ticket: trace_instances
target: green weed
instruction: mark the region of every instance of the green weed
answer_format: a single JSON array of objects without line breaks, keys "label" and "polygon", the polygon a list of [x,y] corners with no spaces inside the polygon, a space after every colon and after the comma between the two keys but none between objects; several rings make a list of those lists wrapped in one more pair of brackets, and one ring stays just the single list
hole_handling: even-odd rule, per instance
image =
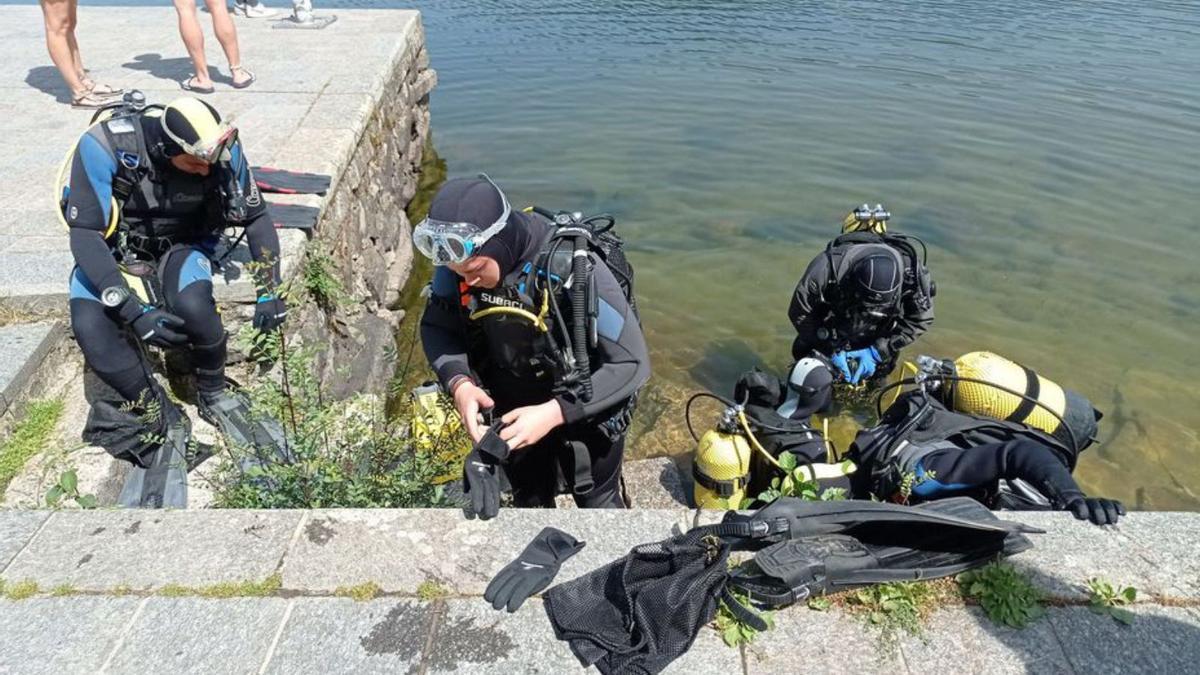
[{"label": "green weed", "polygon": [[379,596],[383,589],[378,584],[373,581],[368,581],[357,585],[346,587],[337,587],[334,592],[334,595],[340,597],[347,597],[359,602],[369,601]]},{"label": "green weed", "polygon": [[3,597],[13,601],[23,600],[35,596],[39,591],[39,585],[34,581],[28,579],[10,584],[6,584],[3,590]]},{"label": "green weed", "polygon": [[429,602],[444,598],[449,595],[449,590],[435,580],[426,580],[419,585],[417,589],[417,595],[422,601]]},{"label": "green weed", "polygon": [[785,474],[781,476],[772,477],[769,488],[762,492],[754,499],[746,498],[737,508],[749,508],[754,501],[771,502],[781,497],[792,497],[812,501],[830,501],[847,499],[846,490],[839,488],[828,488],[823,490],[818,481],[813,479],[807,465],[800,465],[796,456],[790,453],[781,453],[777,459]]},{"label": "green weed", "polygon": [[994,623],[1021,629],[1045,614],[1042,604],[1042,594],[1025,576],[1010,564],[1002,562],[993,562],[981,568],[964,572],[957,577],[963,596],[976,600]]},{"label": "green weed", "polygon": [[1086,583],[1089,593],[1089,608],[1096,613],[1106,615],[1125,625],[1132,625],[1136,615],[1125,607],[1135,602],[1137,594],[1135,587],[1121,587],[1103,579],[1097,578],[1091,578]]},{"label": "green weed", "polygon": [[845,606],[852,613],[862,616],[870,625],[879,630],[879,639],[884,655],[893,653],[897,648],[901,634],[921,636],[923,632],[923,619],[935,606],[938,596],[938,589],[933,584],[922,582],[894,582],[872,586],[849,592],[845,600]]},{"label": "green weed", "polygon": [[35,400],[30,403],[24,418],[15,427],[9,437],[0,444],[0,500],[2,500],[9,484],[31,458],[46,448],[64,410],[63,400],[52,400]]},{"label": "green weed", "polygon": [[[716,618],[716,626],[725,644],[731,647],[752,644],[760,633],[757,629],[741,621],[722,600],[718,606],[718,612]],[[768,630],[774,630],[774,613],[770,611],[757,612],[749,607],[749,600],[748,596],[737,591],[731,591],[734,598],[750,611],[756,614],[767,624]]]},{"label": "green weed", "polygon": [[78,487],[78,478],[75,470],[71,469],[61,473],[58,482],[48,490],[45,499],[47,506],[51,508],[58,508],[64,499],[71,499],[82,509],[95,509],[98,505],[98,501],[94,494],[80,494]]}]

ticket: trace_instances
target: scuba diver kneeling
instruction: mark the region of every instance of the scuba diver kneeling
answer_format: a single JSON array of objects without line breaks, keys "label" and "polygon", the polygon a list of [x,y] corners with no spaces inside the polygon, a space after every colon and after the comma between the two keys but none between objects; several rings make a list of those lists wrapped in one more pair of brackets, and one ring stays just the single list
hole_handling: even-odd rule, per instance
[{"label": "scuba diver kneeling", "polygon": [[[787,314],[797,333],[792,349],[793,358],[800,359],[815,352],[828,358],[846,382],[855,385],[884,377],[894,368],[899,352],[927,331],[934,321],[933,300],[937,290],[927,270],[923,244],[917,238],[887,231],[888,214],[879,204],[873,210],[864,204],[846,217],[841,235],[829,242],[824,251],[811,261],[795,289]],[[923,251],[919,256],[914,242],[921,245]]]},{"label": "scuba diver kneeling", "polygon": [[165,106],[147,105],[139,92],[131,92],[124,102],[99,111],[64,163],[56,189],[75,262],[70,281],[70,323],[87,365],[111,392],[94,401],[83,438],[136,465],[119,499],[124,506],[186,506],[186,472],[205,456],[187,457],[191,422],[152,377],[145,347],[187,348],[202,415],[242,447],[284,454],[282,429],[276,422],[252,415],[245,395],[229,386],[225,376],[226,333],[213,296],[212,255],[225,227],[244,227],[253,258],[268,267],[269,282],[260,290],[253,325],[266,332],[279,328],[287,314],[285,302],[271,293],[279,281],[279,241],[249,167],[235,128],[210,106],[194,98],[180,98]]},{"label": "scuba diver kneeling", "polygon": [[620,478],[624,443],[637,392],[650,376],[649,358],[632,297],[632,271],[625,262],[610,217],[513,211],[501,189],[486,176],[448,181],[433,198],[427,218],[414,229],[414,246],[436,265],[420,330],[426,356],[444,390],[449,393],[475,446],[464,461],[464,488],[470,498],[470,511],[484,519],[497,515],[502,478],[507,478],[517,507],[553,507],[559,491],[570,490],[578,507],[626,507]]}]

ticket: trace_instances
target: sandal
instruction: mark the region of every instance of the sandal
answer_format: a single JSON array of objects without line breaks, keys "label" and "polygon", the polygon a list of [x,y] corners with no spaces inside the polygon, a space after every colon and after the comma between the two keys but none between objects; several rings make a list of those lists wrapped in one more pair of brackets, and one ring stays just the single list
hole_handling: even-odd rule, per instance
[{"label": "sandal", "polygon": [[105,84],[97,83],[89,77],[82,78],[82,84],[91,92],[100,96],[114,96],[124,94],[123,88],[115,88]]},{"label": "sandal", "polygon": [[194,74],[185,80],[179,82],[182,89],[189,92],[200,94],[212,94],[215,90],[213,86],[205,87],[201,87],[193,84],[196,78]]},{"label": "sandal", "polygon": [[113,102],[115,98],[111,95],[105,95],[99,94],[92,90],[85,90],[84,92],[72,95],[71,104],[72,108],[87,109],[95,109],[100,108]]},{"label": "sandal", "polygon": [[247,78],[240,83],[235,80],[231,79],[231,84],[234,89],[243,89],[249,87],[256,81],[256,77],[253,72],[239,65],[237,66],[230,66],[231,74],[235,75],[241,73]]}]

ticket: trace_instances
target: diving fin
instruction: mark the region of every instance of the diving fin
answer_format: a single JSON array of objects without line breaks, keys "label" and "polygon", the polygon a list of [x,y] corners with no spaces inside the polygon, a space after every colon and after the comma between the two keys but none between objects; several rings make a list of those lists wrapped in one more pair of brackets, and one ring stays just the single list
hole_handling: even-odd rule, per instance
[{"label": "diving fin", "polygon": [[128,475],[118,498],[118,505],[127,508],[186,508],[188,493],[187,478],[188,464],[187,453],[191,432],[191,423],[183,413],[177,413],[178,417],[168,426],[164,440],[150,458],[147,467],[134,466]]},{"label": "diving fin", "polygon": [[320,213],[319,209],[315,207],[297,204],[284,204],[268,202],[268,211],[276,229],[298,229],[308,232],[313,231],[317,224]]},{"label": "diving fin", "polygon": [[331,179],[329,175],[292,171],[268,167],[252,167],[251,172],[260,191],[266,193],[295,194],[310,194],[325,195],[330,187]]},{"label": "diving fin", "polygon": [[[752,560],[731,573],[730,585],[763,606],[776,607],[797,602],[811,596],[877,583],[933,579],[953,575],[1029,549],[1034,544],[1021,532],[1037,530],[999,519],[983,505],[968,497],[955,497],[910,507],[887,504],[886,518],[845,523],[841,531],[810,534],[781,541],[759,551]],[[912,513],[911,519],[896,518],[899,509]],[[865,513],[851,506],[850,512]],[[827,502],[831,504],[848,504],[852,502]]]},{"label": "diving fin", "polygon": [[198,408],[202,418],[219,429],[233,445],[254,453],[242,462],[243,470],[256,466],[262,466],[269,463],[289,463],[293,461],[282,425],[276,420],[268,416],[254,412],[246,394],[239,390],[227,387],[215,400],[206,400],[202,395]]}]

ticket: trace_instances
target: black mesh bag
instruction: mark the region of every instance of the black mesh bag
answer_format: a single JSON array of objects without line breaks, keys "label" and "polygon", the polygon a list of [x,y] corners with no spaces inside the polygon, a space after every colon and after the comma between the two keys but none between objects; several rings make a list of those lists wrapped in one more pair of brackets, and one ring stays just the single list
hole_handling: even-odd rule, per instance
[{"label": "black mesh bag", "polygon": [[719,598],[724,594],[727,580],[729,547],[718,538],[693,534],[680,535],[658,543],[637,546],[626,556],[577,579],[556,586],[545,594],[545,608],[558,638],[568,642],[572,651],[584,666],[594,666],[602,673],[656,674],[689,649],[700,629],[714,618]]}]

